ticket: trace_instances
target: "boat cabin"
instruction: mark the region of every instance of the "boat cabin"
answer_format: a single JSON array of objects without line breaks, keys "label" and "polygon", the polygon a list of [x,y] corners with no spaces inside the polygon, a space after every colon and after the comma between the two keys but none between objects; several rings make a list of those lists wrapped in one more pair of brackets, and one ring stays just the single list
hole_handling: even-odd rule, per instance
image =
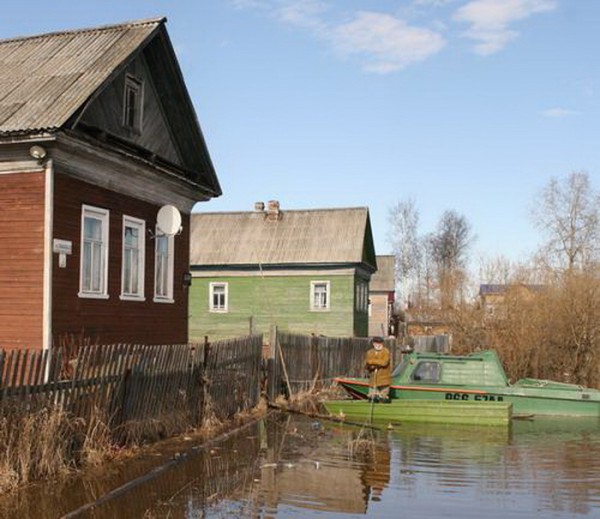
[{"label": "boat cabin", "polygon": [[412,353],[405,355],[401,363],[397,366],[392,375],[394,384],[406,384],[417,383],[421,385],[426,384],[450,386],[462,386],[495,387],[508,385],[508,380],[496,352],[491,350],[466,356],[451,356],[433,353]]}]

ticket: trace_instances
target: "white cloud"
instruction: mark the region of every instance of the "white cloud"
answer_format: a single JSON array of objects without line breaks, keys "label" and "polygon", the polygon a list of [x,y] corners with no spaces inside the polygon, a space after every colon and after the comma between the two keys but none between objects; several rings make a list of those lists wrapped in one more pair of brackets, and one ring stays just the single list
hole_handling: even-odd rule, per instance
[{"label": "white cloud", "polygon": [[[357,56],[362,61],[364,70],[382,74],[393,72],[404,68],[409,65],[426,59],[441,50],[445,44],[443,37],[434,30],[409,25],[402,19],[386,13],[370,12],[357,12],[351,15],[350,21],[340,21],[340,15],[336,16],[331,13],[333,5],[323,0],[231,0],[236,8],[259,9],[266,12],[280,22],[307,30],[315,37],[328,43],[340,55],[346,57]],[[455,0],[433,0],[435,3]]]},{"label": "white cloud", "polygon": [[340,53],[345,56],[358,55],[363,58],[365,71],[384,74],[402,69],[411,64],[424,60],[440,51],[446,45],[443,37],[438,33],[425,28],[409,26],[405,21],[388,14],[372,12],[358,12],[352,21],[336,26],[330,36],[333,46]]},{"label": "white cloud", "polygon": [[434,7],[442,7],[451,3],[455,2],[457,0],[415,0],[414,3],[415,6]]},{"label": "white cloud", "polygon": [[296,1],[281,2],[274,14],[280,21],[301,27],[307,28],[318,31],[324,30],[325,25],[322,19],[323,14],[329,9],[327,4],[318,0],[294,0]]},{"label": "white cloud", "polygon": [[454,20],[470,24],[469,29],[463,33],[466,37],[476,41],[474,48],[475,52],[482,55],[488,55],[502,50],[507,44],[518,36],[518,32],[509,28],[510,24],[524,20],[535,14],[552,11],[558,6],[555,0],[472,0],[457,10],[454,16]]},{"label": "white cloud", "polygon": [[264,9],[269,7],[269,0],[230,0],[232,5],[236,8],[241,9]]},{"label": "white cloud", "polygon": [[543,111],[542,114],[544,117],[555,118],[563,118],[575,115],[579,112],[568,109],[557,107],[551,108]]}]

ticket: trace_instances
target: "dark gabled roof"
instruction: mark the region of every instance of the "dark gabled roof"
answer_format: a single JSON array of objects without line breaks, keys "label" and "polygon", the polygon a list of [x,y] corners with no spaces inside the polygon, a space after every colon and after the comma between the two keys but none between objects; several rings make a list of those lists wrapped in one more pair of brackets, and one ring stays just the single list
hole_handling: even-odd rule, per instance
[{"label": "dark gabled roof", "polygon": [[194,266],[215,266],[284,265],[364,264],[375,270],[376,264],[368,207],[351,208],[300,210],[281,210],[278,220],[271,220],[264,211],[247,212],[195,213],[191,214],[191,231],[190,264]]},{"label": "dark gabled roof", "polygon": [[56,130],[64,126],[78,109],[92,96],[117,69],[153,35],[164,22],[164,17],[109,26],[45,34],[28,37],[0,40],[0,134],[25,133]]},{"label": "dark gabled roof", "polygon": [[392,255],[377,255],[377,271],[371,278],[369,287],[370,291],[378,291],[391,292],[395,291],[395,257]]},{"label": "dark gabled roof", "polygon": [[0,40],[0,138],[15,135],[32,135],[76,128],[80,116],[89,104],[130,62],[147,49],[147,58],[157,73],[154,78],[160,91],[166,114],[186,162],[184,169],[192,180],[199,180],[217,196],[222,193],[190,98],[165,27],[166,17],[98,27]]}]

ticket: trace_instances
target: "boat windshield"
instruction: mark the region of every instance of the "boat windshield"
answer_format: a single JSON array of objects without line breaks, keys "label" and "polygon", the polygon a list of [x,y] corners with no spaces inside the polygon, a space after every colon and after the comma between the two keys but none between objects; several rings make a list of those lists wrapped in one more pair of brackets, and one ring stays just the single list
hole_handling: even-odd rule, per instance
[{"label": "boat windshield", "polygon": [[408,359],[405,357],[394,369],[392,373],[392,377],[394,378],[399,376],[404,373],[405,370],[408,365]]}]

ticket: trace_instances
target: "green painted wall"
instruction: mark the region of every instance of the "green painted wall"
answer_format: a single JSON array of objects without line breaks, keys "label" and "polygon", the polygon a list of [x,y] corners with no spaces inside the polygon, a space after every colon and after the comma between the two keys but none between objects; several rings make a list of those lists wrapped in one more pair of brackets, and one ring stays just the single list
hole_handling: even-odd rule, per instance
[{"label": "green painted wall", "polygon": [[[212,340],[219,338],[241,336],[249,333],[251,315],[255,332],[268,334],[271,324],[276,324],[282,330],[303,333],[313,333],[331,336],[366,336],[368,332],[368,314],[356,312],[354,303],[355,279],[353,275],[348,275],[259,277],[228,277],[194,278],[190,290],[190,303],[189,336],[191,341],[200,341],[207,335]],[[330,308],[325,311],[310,311],[311,281],[330,281]],[[228,282],[228,313],[209,312],[209,286],[211,282]]]}]

